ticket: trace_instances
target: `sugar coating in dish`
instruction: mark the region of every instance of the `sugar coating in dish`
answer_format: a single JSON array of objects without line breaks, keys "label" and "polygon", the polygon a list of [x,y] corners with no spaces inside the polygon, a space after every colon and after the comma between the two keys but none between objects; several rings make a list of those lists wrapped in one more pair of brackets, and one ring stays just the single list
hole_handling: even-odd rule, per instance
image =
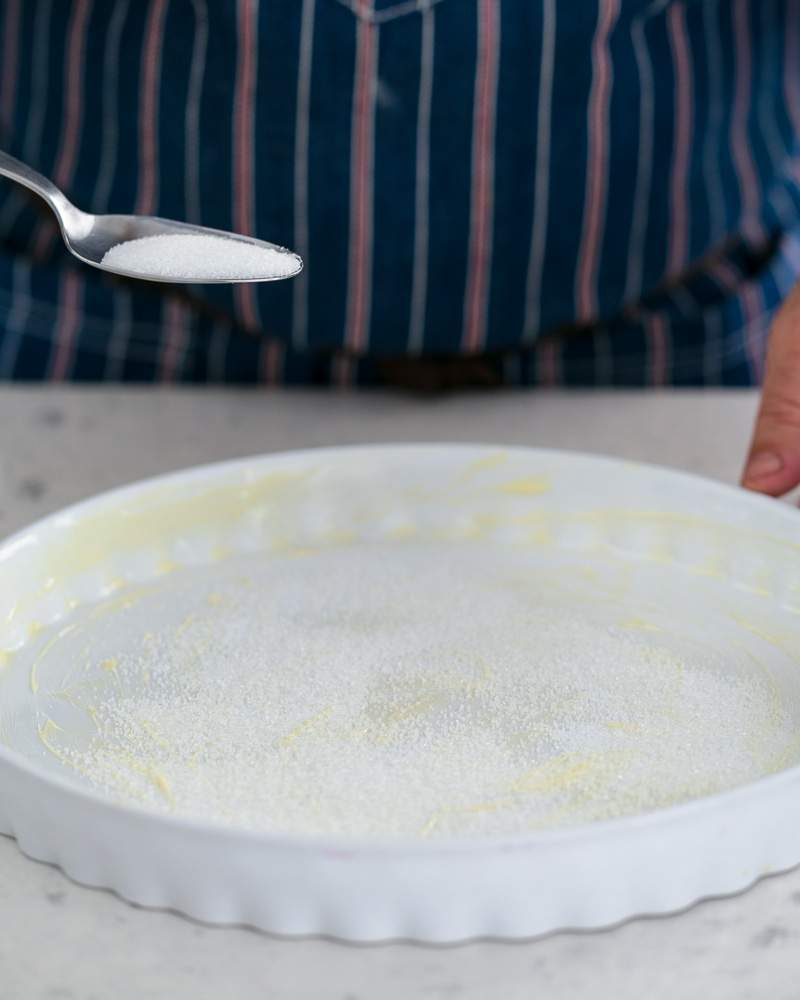
[{"label": "sugar coating in dish", "polygon": [[[604,580],[594,592],[577,570],[539,572],[512,545],[374,542],[302,553],[234,558],[222,569],[198,569],[145,589],[129,611],[140,639],[115,655],[97,652],[96,681],[71,695],[93,717],[92,737],[81,744],[58,727],[43,732],[48,747],[71,771],[118,800],[253,830],[426,838],[516,834],[646,811],[739,785],[794,762],[796,723],[768,674],[754,665],[730,670],[729,654],[675,636],[658,621],[632,614]],[[180,623],[155,628],[166,587]]]}]

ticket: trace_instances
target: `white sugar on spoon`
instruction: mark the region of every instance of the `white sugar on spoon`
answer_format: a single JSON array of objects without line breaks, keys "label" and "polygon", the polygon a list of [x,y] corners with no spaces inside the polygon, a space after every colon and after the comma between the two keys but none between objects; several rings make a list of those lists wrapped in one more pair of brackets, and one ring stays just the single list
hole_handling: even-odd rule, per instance
[{"label": "white sugar on spoon", "polygon": [[74,256],[91,266],[128,277],[165,282],[245,282],[279,280],[299,274],[303,266],[301,258],[288,249],[250,237],[152,216],[136,215],[94,215],[78,209],[51,180],[0,149],[0,174],[32,190],[46,201],[57,217],[65,245]]},{"label": "white sugar on spoon", "polygon": [[152,279],[192,282],[225,281],[254,281],[290,277],[297,272],[296,257],[271,247],[252,244],[220,236],[200,234],[166,234],[135,239],[117,244],[105,253],[102,263],[113,270]]}]

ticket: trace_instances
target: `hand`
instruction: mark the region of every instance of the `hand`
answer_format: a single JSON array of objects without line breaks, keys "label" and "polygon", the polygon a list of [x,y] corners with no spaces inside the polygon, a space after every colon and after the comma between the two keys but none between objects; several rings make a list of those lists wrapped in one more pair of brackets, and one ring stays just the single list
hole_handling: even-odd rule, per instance
[{"label": "hand", "polygon": [[742,482],[747,488],[773,496],[782,495],[800,484],[800,283],[794,288],[777,315],[770,331],[765,375],[759,411]]}]

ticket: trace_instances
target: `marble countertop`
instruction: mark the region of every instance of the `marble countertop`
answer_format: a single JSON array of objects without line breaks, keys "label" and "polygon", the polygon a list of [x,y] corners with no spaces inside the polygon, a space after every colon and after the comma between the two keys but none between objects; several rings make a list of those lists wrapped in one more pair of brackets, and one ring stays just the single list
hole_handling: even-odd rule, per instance
[{"label": "marble countertop", "polygon": [[[533,1000],[643,1000],[796,1000],[800,995],[800,870],[767,879],[738,897],[704,902],[676,916],[635,920],[604,932],[559,934],[524,943],[479,942],[447,949],[400,944],[353,947],[325,940],[280,940],[250,930],[207,927],[173,914],[134,908],[109,893],[78,887],[55,869],[22,858],[13,841],[0,837],[0,1000],[256,1000]],[[257,393],[213,391],[4,388],[0,393],[0,536],[65,504],[140,477],[196,463],[292,447],[376,441],[451,440],[552,446],[602,452],[679,467],[729,481],[736,480],[757,402],[753,393],[504,393],[423,400],[388,394]]]}]

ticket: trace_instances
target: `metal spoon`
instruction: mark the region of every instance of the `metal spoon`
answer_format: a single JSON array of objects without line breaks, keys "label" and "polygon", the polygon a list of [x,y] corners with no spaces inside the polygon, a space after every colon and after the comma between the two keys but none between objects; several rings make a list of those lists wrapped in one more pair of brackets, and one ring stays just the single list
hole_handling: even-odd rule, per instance
[{"label": "metal spoon", "polygon": [[277,280],[298,274],[304,266],[301,258],[286,248],[243,235],[151,216],[125,215],[93,215],[82,211],[72,204],[58,187],[47,178],[29,166],[0,150],[0,174],[27,187],[45,200],[57,217],[65,244],[72,254],[84,263],[112,273],[144,280],[186,283],[186,279],[127,271],[103,262],[104,255],[115,245],[138,238],[169,234],[217,236],[280,252],[293,258],[296,266],[290,273],[262,277],[224,278],[203,278],[201,283],[229,283],[234,280],[247,282]]}]

